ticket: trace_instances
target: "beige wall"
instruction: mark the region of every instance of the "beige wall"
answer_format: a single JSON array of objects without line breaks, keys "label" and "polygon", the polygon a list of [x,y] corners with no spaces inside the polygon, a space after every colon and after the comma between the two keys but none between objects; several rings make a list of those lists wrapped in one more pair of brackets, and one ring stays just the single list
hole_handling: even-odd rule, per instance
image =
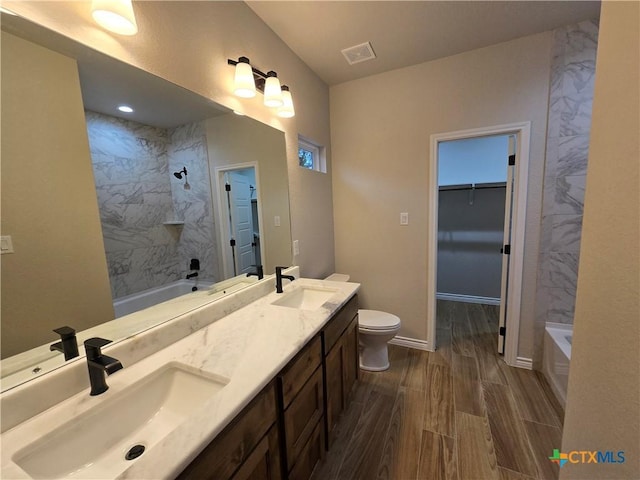
[{"label": "beige wall", "polygon": [[1,227],[2,235],[11,235],[15,252],[1,257],[2,358],[57,340],[53,328],[68,325],[80,331],[113,318],[113,310],[84,116],[76,63],[71,59],[2,32],[2,175],[1,196],[2,206]]},{"label": "beige wall", "polygon": [[[218,188],[220,183],[215,169],[241,163],[254,162],[258,163],[258,194],[261,200],[259,210],[263,220],[261,235],[264,253],[263,264],[265,272],[274,272],[277,265],[290,265],[292,257],[286,153],[283,134],[258,122],[231,113],[209,119],[205,122],[206,126],[208,152],[211,178],[214,185],[213,191],[216,228],[220,229],[219,208],[226,212],[226,204],[221,202]],[[217,258],[222,259],[223,251],[228,251],[225,242],[221,242],[221,250]],[[280,217],[280,226],[276,227],[273,220],[276,215]],[[228,238],[222,235],[218,232],[218,238]]]},{"label": "beige wall", "polygon": [[640,150],[638,133],[640,129],[640,2],[603,2],[601,15],[585,204],[572,354],[562,448],[565,453],[575,450],[625,451],[624,464],[605,464],[565,465],[561,470],[560,479],[638,479],[640,474],[640,246],[640,206],[639,184]]},{"label": "beige wall", "polygon": [[[333,271],[334,260],[331,176],[305,171],[297,165],[297,135],[301,134],[323,145],[330,146],[328,87],[242,2],[165,2],[155,1],[133,2],[140,33],[132,37],[109,34],[95,24],[90,15],[90,2],[25,2],[5,1],[2,5],[33,21],[105,53],[164,78],[230,108],[242,110],[251,117],[284,131],[287,145],[291,206],[292,236],[299,240],[301,253],[297,259],[304,276],[315,277]],[[241,100],[232,95],[233,68],[227,65],[227,58],[235,59],[247,55],[255,66],[263,70],[276,70],[283,83],[290,85],[297,114],[293,119],[282,119],[261,104],[261,94],[250,100]],[[328,147],[328,161],[330,165],[331,152]]]},{"label": "beige wall", "polygon": [[[381,309],[399,315],[402,321],[401,336],[426,340],[427,238],[427,193],[430,134],[527,121],[532,124],[520,339],[519,356],[531,357],[533,350],[532,338],[546,124],[552,34],[548,32],[331,87],[331,117],[336,265],[338,271],[350,273],[353,281],[362,282],[361,299],[366,308]],[[410,226],[399,226],[399,212],[409,212]]]}]

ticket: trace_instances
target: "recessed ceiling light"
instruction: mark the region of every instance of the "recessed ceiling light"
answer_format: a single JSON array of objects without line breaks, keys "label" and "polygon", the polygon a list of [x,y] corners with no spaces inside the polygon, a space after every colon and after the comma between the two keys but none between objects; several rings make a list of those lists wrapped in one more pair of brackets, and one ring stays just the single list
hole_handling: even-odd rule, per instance
[{"label": "recessed ceiling light", "polygon": [[235,110],[233,110],[233,113],[239,116],[243,116],[246,115],[242,112]]},{"label": "recessed ceiling light", "polygon": [[117,107],[119,111],[126,113],[131,113],[134,111],[133,108],[127,105],[121,105]]}]

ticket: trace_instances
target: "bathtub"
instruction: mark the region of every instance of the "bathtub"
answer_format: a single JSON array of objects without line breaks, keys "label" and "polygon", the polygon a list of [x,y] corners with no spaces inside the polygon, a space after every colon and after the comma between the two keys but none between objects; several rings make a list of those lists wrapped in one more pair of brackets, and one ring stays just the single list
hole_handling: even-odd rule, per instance
[{"label": "bathtub", "polygon": [[211,288],[213,284],[212,282],[207,282],[188,280],[183,279],[163,286],[150,289],[123,297],[119,298],[113,302],[115,318],[121,317],[175,298],[192,292],[193,287],[204,290]]},{"label": "bathtub", "polygon": [[543,373],[556,397],[562,406],[565,407],[570,362],[571,356],[572,332],[572,325],[558,324],[548,322],[545,328],[543,358]]}]

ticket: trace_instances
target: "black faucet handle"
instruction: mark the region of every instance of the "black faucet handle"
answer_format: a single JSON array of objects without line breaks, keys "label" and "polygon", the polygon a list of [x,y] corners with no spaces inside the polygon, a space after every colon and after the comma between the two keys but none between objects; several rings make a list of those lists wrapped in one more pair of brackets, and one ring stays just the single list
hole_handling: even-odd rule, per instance
[{"label": "black faucet handle", "polygon": [[84,345],[86,351],[87,359],[90,360],[94,360],[101,355],[101,348],[113,342],[112,341],[98,337],[93,337],[85,340]]},{"label": "black faucet handle", "polygon": [[54,332],[60,335],[62,341],[63,340],[69,339],[75,337],[76,330],[71,327],[67,326],[63,326],[52,330]]}]

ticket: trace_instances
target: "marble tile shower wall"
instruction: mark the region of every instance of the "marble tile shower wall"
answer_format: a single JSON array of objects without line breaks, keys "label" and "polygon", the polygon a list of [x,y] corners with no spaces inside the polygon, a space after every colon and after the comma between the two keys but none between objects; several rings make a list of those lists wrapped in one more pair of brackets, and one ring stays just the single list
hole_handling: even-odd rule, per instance
[{"label": "marble tile shower wall", "polygon": [[544,187],[540,252],[538,272],[537,307],[536,320],[540,330],[546,322],[573,324],[586,177],[598,33],[598,21],[587,21],[555,30],[552,65]]},{"label": "marble tile shower wall", "polygon": [[[162,222],[179,219],[183,220],[176,211],[172,191],[174,180],[182,189],[183,182],[173,177],[172,172],[182,168],[172,169],[171,155],[179,155],[181,164],[188,163],[189,183],[195,186],[192,192],[200,198],[199,183],[192,181],[189,166],[202,163],[202,147],[198,148],[193,144],[204,144],[204,154],[206,163],[206,142],[202,139],[190,142],[185,135],[190,131],[188,126],[177,128],[171,131],[87,111],[86,120],[112,293],[114,299],[172,282],[184,277],[188,267],[187,261],[182,257],[183,243],[192,244],[191,240],[183,240],[182,230],[193,231],[190,227],[167,226]],[[202,225],[207,222],[194,214],[184,223]],[[190,150],[200,153],[198,161],[187,161]],[[174,137],[181,140],[183,146],[170,144]],[[198,234],[190,233],[186,238],[200,238]],[[184,132],[182,136],[173,134],[179,130]],[[207,244],[211,249],[212,239]]]},{"label": "marble tile shower wall", "polygon": [[185,274],[191,258],[199,258],[201,266],[199,278],[206,281],[219,281],[219,266],[217,256],[217,239],[211,201],[212,197],[209,169],[209,162],[204,122],[198,122],[177,127],[169,131],[169,142],[168,151],[170,172],[179,171],[186,166],[188,174],[189,189],[184,189],[184,182],[177,179],[170,173],[174,212],[177,219],[184,221],[178,246],[179,264]]}]

